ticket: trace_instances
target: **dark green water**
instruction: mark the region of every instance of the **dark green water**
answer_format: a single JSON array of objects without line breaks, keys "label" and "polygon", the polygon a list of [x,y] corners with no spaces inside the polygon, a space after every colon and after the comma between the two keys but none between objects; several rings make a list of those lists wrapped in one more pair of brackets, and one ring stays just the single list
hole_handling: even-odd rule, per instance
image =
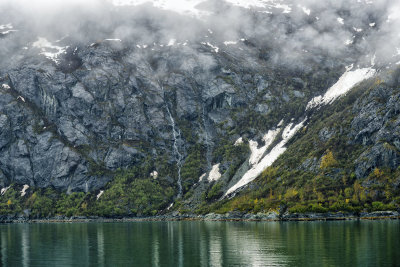
[{"label": "dark green water", "polygon": [[13,224],[0,225],[0,266],[191,266],[341,266],[400,266],[400,221],[386,221],[315,222],[193,222],[153,222],[107,223]]}]

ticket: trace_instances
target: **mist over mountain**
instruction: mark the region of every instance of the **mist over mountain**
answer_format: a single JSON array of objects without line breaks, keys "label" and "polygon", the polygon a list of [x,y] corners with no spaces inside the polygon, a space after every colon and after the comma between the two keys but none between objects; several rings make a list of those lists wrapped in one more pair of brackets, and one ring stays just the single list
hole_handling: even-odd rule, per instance
[{"label": "mist over mountain", "polygon": [[123,44],[152,46],[155,44],[168,45],[172,39],[179,43],[189,42],[195,44],[208,41],[223,50],[227,46],[240,46],[241,40],[245,39],[259,47],[269,49],[268,61],[273,64],[285,64],[293,67],[293,61],[308,62],[321,61],[321,57],[348,58],[348,63],[368,64],[375,55],[376,62],[395,63],[393,58],[397,53],[396,45],[399,40],[399,4],[392,1],[309,1],[270,1],[180,1],[108,1],[104,0],[80,1],[47,1],[43,0],[31,1],[16,0],[18,1],[2,1],[1,6],[1,23],[8,26],[11,22],[12,29],[2,41],[2,55],[31,45],[40,37],[47,38],[51,43],[66,37],[63,44],[87,45],[88,42],[114,38],[123,40]]}]

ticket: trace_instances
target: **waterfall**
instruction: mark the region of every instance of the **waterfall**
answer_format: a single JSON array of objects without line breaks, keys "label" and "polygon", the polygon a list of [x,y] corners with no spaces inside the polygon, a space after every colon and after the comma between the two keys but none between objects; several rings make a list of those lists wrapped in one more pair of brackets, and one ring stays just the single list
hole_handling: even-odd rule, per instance
[{"label": "waterfall", "polygon": [[166,104],[166,109],[170,119],[172,128],[173,138],[174,140],[173,147],[176,158],[178,171],[178,181],[177,181],[179,193],[178,192],[178,197],[179,199],[182,195],[182,187],[181,172],[183,157],[178,148],[178,140],[180,137],[180,132],[176,127],[174,119],[172,115],[168,106],[167,101]]},{"label": "waterfall", "polygon": [[[181,170],[183,163],[183,156],[180,152],[178,146],[178,141],[180,138],[181,134],[179,130],[176,126],[175,121],[170,110],[164,94],[164,97],[163,97],[166,109],[167,112],[171,123],[172,128],[173,140],[174,140],[173,145],[174,154],[175,154],[176,165],[178,169],[178,178],[177,182],[178,188],[178,193],[177,198],[180,198],[182,195],[182,187]],[[158,79],[157,78],[157,82],[163,92],[164,92],[164,89],[162,84],[160,80]]]}]

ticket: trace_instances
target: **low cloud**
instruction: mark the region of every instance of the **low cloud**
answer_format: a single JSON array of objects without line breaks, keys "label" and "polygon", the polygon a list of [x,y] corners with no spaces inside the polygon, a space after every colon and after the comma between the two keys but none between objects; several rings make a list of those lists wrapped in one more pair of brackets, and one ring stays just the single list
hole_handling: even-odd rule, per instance
[{"label": "low cloud", "polygon": [[[222,51],[226,49],[238,49],[245,45],[254,45],[262,55],[262,59],[274,64],[279,64],[294,67],[303,67],[311,62],[324,62],[329,66],[329,58],[340,58],[342,62],[366,65],[373,63],[383,66],[400,60],[397,56],[400,52],[400,4],[389,0],[338,0],[322,1],[318,0],[282,1],[275,0],[265,1],[221,1],[181,0],[179,8],[164,0],[145,1],[131,0],[130,5],[120,5],[122,0],[8,0],[0,2],[0,26],[11,23],[18,32],[14,32],[0,39],[0,56],[5,57],[17,54],[21,47],[30,46],[39,36],[55,41],[67,36],[74,42],[85,44],[106,38],[120,38],[125,44],[143,46],[191,43],[196,44],[205,43],[217,47]],[[229,40],[230,45],[224,45]]]}]

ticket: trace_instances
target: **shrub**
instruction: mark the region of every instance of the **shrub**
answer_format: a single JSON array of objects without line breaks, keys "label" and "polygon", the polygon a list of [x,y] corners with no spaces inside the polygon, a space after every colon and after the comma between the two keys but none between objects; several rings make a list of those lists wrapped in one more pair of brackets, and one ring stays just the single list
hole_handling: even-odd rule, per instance
[{"label": "shrub", "polygon": [[338,164],[338,163],[334,157],[332,151],[328,150],[327,149],[327,153],[322,157],[321,161],[320,168],[324,170],[325,169],[337,166]]}]

